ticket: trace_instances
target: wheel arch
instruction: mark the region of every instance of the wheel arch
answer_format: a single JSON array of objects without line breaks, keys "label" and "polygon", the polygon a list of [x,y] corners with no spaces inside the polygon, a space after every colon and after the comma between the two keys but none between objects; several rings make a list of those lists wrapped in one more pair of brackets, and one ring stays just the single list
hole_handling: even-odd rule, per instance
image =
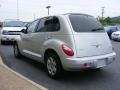
[{"label": "wheel arch", "polygon": [[43,53],[42,51],[43,58],[45,56],[46,52],[53,52],[57,55],[58,55],[60,59],[61,53],[61,48],[60,47],[64,42],[61,41],[57,39],[50,39],[52,40],[48,40],[44,42],[43,47]]},{"label": "wheel arch", "polygon": [[51,48],[49,48],[45,50],[44,55],[44,62],[46,57],[49,53],[53,53],[56,54],[60,59],[60,57],[57,52],[53,49]]},{"label": "wheel arch", "polygon": [[62,62],[59,55],[54,49],[50,48],[46,49],[46,50],[44,54],[44,64],[46,61],[46,57],[49,53],[53,53],[58,56],[60,64],[60,65],[62,68],[63,70]]}]

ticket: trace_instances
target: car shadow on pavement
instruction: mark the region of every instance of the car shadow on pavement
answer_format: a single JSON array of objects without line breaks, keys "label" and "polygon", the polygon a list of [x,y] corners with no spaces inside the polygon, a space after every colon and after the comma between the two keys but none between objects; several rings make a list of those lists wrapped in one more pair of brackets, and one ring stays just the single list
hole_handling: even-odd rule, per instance
[{"label": "car shadow on pavement", "polygon": [[83,80],[88,79],[86,80],[91,79],[93,78],[93,80],[96,76],[97,78],[101,77],[102,74],[103,76],[104,70],[102,69],[95,70],[91,69],[86,70],[79,71],[71,72],[66,72],[64,77],[61,78],[61,80],[73,80],[71,81],[78,80]]},{"label": "car shadow on pavement", "polygon": [[23,56],[18,60],[20,60],[29,64],[36,68],[37,68],[45,72],[45,65],[44,64],[34,60],[26,57],[24,56]]}]

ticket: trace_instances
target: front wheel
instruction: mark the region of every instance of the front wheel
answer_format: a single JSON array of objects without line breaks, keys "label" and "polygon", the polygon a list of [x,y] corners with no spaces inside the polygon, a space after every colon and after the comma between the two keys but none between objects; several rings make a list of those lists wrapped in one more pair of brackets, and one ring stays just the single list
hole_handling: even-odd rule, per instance
[{"label": "front wheel", "polygon": [[54,53],[48,53],[50,54],[46,55],[45,60],[46,58],[45,63],[48,75],[52,78],[55,79],[61,76],[62,72],[63,72],[61,64],[60,59],[58,55]]},{"label": "front wheel", "polygon": [[21,58],[22,56],[19,50],[17,43],[15,43],[13,47],[14,49],[14,56],[17,58]]}]

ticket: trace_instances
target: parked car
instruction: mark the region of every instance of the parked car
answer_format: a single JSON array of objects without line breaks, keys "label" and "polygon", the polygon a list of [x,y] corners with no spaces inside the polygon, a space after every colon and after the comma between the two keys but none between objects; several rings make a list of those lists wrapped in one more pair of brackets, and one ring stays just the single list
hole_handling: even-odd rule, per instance
[{"label": "parked car", "polygon": [[120,41],[120,31],[115,31],[117,32],[113,32],[111,36],[112,40]]},{"label": "parked car", "polygon": [[109,27],[105,27],[105,31],[106,31],[110,39],[111,39],[111,37],[112,33],[120,30],[117,26],[107,26]]},{"label": "parked car", "polygon": [[43,63],[45,64],[47,72],[50,77],[55,78],[60,76],[63,70],[71,71],[75,71],[83,69],[97,69],[105,66],[111,63],[115,60],[116,53],[112,50],[112,46],[108,36],[99,22],[93,17],[89,15],[83,14],[66,14],[62,15],[50,16],[38,19],[32,22],[27,28],[22,30],[23,34],[21,34],[21,38],[14,43],[14,53],[15,57],[21,57],[21,55],[28,57]]},{"label": "parked car", "polygon": [[19,36],[20,34],[22,29],[26,27],[23,26],[23,22],[21,21],[5,21],[3,24],[3,26],[1,30],[1,44],[5,44],[6,42],[13,41],[18,38],[21,36]]}]

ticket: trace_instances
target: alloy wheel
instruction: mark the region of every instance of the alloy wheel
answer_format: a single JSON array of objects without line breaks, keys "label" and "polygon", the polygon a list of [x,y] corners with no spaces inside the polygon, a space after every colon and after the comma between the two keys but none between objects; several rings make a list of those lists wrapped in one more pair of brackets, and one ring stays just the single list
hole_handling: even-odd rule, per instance
[{"label": "alloy wheel", "polygon": [[57,68],[56,63],[54,59],[55,58],[49,57],[47,61],[47,65],[48,73],[53,76],[56,74]]}]

